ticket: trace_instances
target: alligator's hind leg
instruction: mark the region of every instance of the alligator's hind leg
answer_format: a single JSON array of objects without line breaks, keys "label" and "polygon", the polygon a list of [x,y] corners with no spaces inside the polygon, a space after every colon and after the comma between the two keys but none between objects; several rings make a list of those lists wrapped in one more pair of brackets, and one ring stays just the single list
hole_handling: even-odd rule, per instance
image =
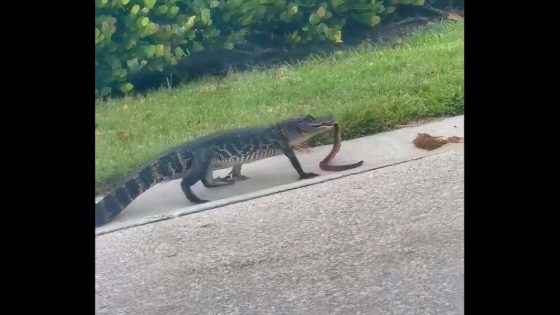
[{"label": "alligator's hind leg", "polygon": [[204,203],[209,201],[198,198],[191,190],[190,187],[203,178],[205,174],[205,168],[201,165],[201,163],[195,160],[185,174],[181,182],[181,187],[183,192],[188,200],[192,203]]},{"label": "alligator's hind leg", "polygon": [[224,181],[237,180],[242,181],[250,178],[241,174],[241,170],[242,164],[235,164],[232,169],[226,177],[220,177],[216,178],[217,180]]},{"label": "alligator's hind leg", "polygon": [[240,181],[244,180],[249,179],[249,177],[242,175],[241,172],[242,164],[238,164],[234,165],[231,172],[230,173],[232,177],[236,180],[240,180]]}]

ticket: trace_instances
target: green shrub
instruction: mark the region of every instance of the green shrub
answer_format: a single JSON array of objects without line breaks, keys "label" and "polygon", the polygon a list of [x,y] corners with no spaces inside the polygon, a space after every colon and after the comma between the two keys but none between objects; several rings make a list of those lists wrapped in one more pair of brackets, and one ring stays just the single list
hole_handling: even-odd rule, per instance
[{"label": "green shrub", "polygon": [[135,88],[127,79],[136,71],[161,71],[174,66],[191,53],[203,50],[224,49],[230,50],[241,44],[245,43],[250,36],[258,33],[294,45],[315,40],[326,40],[336,43],[342,43],[342,29],[349,18],[365,25],[375,26],[380,23],[384,15],[394,13],[396,5],[402,4],[413,5],[423,5],[424,0],[359,0],[353,1],[339,0],[252,0],[96,0],[95,38],[96,56],[96,96],[103,96],[112,93],[128,93]]}]

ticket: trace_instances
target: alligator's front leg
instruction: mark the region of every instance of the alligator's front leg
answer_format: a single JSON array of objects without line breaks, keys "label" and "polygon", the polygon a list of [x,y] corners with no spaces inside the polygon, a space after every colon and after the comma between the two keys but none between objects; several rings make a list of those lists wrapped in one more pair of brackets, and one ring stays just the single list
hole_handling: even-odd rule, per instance
[{"label": "alligator's front leg", "polygon": [[319,176],[319,174],[313,173],[308,173],[304,172],[297,158],[290,145],[286,142],[280,142],[279,144],[282,151],[289,159],[291,163],[298,173],[301,179],[313,178],[314,177]]},{"label": "alligator's front leg", "polygon": [[242,164],[235,164],[232,169],[228,174],[226,177],[220,177],[216,178],[216,180],[225,181],[237,180],[242,181],[247,179],[250,178],[241,174],[241,170]]}]

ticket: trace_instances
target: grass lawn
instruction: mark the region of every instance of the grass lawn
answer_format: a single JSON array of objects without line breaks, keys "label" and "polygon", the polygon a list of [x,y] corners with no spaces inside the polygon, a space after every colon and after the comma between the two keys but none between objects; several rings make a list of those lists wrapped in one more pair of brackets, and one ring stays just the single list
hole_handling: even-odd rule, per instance
[{"label": "grass lawn", "polygon": [[[390,129],[420,118],[451,116],[463,113],[463,22],[448,21],[429,30],[421,31],[399,43],[377,46],[366,45],[337,53],[331,57],[311,58],[297,64],[230,74],[223,78],[204,78],[173,89],[163,89],[144,95],[97,102],[96,107],[96,184],[102,184],[114,181],[170,147],[200,136],[222,130],[267,124],[287,117],[304,114],[319,115],[327,113],[333,114],[341,124],[345,140]],[[324,137],[314,140],[315,144],[329,141]]]}]

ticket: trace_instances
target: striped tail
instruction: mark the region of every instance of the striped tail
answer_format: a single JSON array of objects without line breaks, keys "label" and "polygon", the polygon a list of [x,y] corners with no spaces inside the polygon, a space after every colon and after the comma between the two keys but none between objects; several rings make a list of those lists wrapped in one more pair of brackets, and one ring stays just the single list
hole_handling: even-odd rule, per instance
[{"label": "striped tail", "polygon": [[111,221],[118,215],[141,194],[158,183],[173,178],[178,174],[181,174],[189,168],[192,160],[192,154],[189,152],[183,152],[175,151],[161,157],[155,161],[144,167],[132,177],[114,189],[95,204],[95,226],[99,227]]}]

